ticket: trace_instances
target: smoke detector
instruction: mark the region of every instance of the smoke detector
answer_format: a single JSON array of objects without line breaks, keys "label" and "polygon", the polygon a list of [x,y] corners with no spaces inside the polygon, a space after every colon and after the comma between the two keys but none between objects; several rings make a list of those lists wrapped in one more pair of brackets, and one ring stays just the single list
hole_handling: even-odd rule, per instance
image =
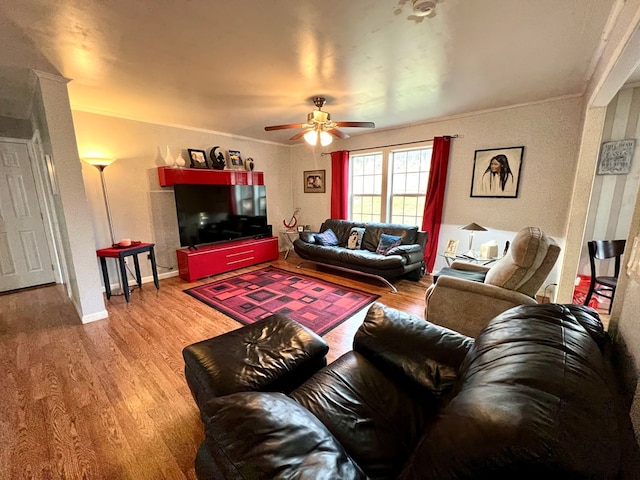
[{"label": "smoke detector", "polygon": [[436,2],[427,0],[412,0],[412,4],[413,10],[414,15],[421,17],[432,15],[435,11],[436,6]]}]

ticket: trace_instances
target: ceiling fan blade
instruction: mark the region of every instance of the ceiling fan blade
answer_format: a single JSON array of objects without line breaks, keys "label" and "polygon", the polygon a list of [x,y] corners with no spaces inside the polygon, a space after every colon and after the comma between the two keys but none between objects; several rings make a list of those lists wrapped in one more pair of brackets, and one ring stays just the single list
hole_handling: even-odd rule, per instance
[{"label": "ceiling fan blade", "polygon": [[349,137],[349,135],[335,128],[327,130],[327,132],[339,138],[344,139]]},{"label": "ceiling fan blade", "polygon": [[301,123],[297,123],[299,124],[288,124],[282,125],[268,126],[264,127],[265,131],[269,131],[285,129],[290,129],[301,128],[303,127]]},{"label": "ceiling fan blade", "polygon": [[289,140],[297,140],[302,137],[306,134],[308,130],[304,130],[300,132],[291,137]]},{"label": "ceiling fan blade", "polygon": [[375,128],[375,124],[372,122],[336,122],[337,127],[358,127],[371,128]]}]

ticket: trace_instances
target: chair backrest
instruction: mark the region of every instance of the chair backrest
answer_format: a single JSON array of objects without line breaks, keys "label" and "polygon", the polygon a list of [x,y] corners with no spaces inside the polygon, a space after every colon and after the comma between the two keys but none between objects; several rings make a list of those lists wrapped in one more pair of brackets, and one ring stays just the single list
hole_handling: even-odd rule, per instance
[{"label": "chair backrest", "polygon": [[[626,240],[595,240],[587,242],[592,278],[599,276],[597,273],[596,264],[595,260],[604,260],[606,259],[615,258],[614,277],[617,278],[620,270],[621,257],[625,250]],[[599,275],[602,276],[602,271]]]},{"label": "chair backrest", "polygon": [[549,237],[538,227],[526,227],[517,234],[505,256],[493,265],[487,273],[484,283],[490,284],[522,293],[529,296],[534,297],[556,262],[560,252],[560,248],[553,238]]}]

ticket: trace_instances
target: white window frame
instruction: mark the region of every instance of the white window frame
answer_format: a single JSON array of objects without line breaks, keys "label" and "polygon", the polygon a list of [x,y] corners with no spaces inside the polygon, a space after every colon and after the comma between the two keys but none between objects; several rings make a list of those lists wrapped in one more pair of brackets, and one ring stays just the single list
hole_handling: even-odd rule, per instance
[{"label": "white window frame", "polygon": [[[394,152],[398,152],[415,150],[432,149],[434,143],[430,141],[408,146],[386,147],[368,150],[361,150],[350,155],[349,170],[349,189],[348,218],[353,219],[353,199],[358,196],[354,192],[353,184],[354,174],[353,169],[354,163],[354,159],[359,156],[381,155],[382,161],[380,196],[381,197],[380,214],[379,218],[374,218],[370,221],[386,223],[391,223],[392,177],[392,156]],[[405,196],[418,196],[419,194],[406,194]],[[426,197],[426,190],[420,194]],[[420,221],[417,225],[420,226]]]}]

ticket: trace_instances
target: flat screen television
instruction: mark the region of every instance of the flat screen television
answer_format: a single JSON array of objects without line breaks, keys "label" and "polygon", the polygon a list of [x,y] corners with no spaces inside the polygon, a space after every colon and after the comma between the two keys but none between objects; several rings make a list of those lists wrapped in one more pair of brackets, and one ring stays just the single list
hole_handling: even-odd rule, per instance
[{"label": "flat screen television", "polygon": [[270,229],[267,224],[266,205],[266,190],[264,185],[211,185],[175,184],[174,189],[181,247],[190,247],[204,244],[249,238],[258,238],[270,234]]}]

